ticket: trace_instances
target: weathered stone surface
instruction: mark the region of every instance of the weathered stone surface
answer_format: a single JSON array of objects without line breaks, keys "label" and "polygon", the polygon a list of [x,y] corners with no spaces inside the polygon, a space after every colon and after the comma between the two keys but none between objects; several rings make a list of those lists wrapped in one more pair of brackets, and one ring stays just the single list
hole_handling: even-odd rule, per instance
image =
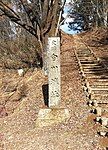
[{"label": "weathered stone surface", "polygon": [[49,107],[55,107],[59,105],[61,100],[61,84],[60,69],[60,38],[58,37],[51,37],[49,38],[48,39],[48,54],[47,52],[48,56],[48,75],[49,91]]},{"label": "weathered stone surface", "polygon": [[96,110],[96,112],[97,116],[101,116],[102,114],[102,108],[101,107],[97,107]]},{"label": "weathered stone surface", "polygon": [[22,69],[18,69],[18,72],[19,76],[24,76],[24,70]]},{"label": "weathered stone surface", "polygon": [[89,97],[91,100],[95,100],[99,103],[104,103],[108,104],[108,94],[100,94],[102,95],[98,94],[92,94],[92,92],[89,96]]},{"label": "weathered stone surface", "polygon": [[96,122],[99,122],[101,119],[101,117],[96,117]]},{"label": "weathered stone surface", "polygon": [[101,116],[102,114],[102,108],[100,107],[98,107],[92,110],[92,112],[96,114],[98,115],[96,116]]},{"label": "weathered stone surface", "polygon": [[95,99],[93,102],[93,106],[97,107],[98,105],[97,101]]},{"label": "weathered stone surface", "polygon": [[100,131],[100,135],[102,136],[106,136],[107,133],[104,131]]},{"label": "weathered stone surface", "polygon": [[40,109],[39,114],[38,112],[38,117],[36,121],[36,127],[40,127],[49,126],[56,124],[58,124],[62,122],[64,122],[65,124],[66,120],[68,120],[70,117],[69,110],[64,108],[47,108],[45,109]]},{"label": "weathered stone surface", "polygon": [[102,126],[107,126],[108,124],[108,118],[105,117],[101,117],[101,122]]}]

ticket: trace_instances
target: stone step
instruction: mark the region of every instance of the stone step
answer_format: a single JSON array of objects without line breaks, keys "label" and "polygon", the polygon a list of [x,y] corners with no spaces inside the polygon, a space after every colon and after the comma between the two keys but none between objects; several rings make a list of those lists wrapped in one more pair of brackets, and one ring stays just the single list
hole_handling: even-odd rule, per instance
[{"label": "stone step", "polygon": [[93,84],[95,85],[90,85],[91,88],[101,88],[99,89],[104,88],[108,88],[108,84],[106,85],[97,85]]},{"label": "stone step", "polygon": [[108,71],[108,70],[106,70],[103,68],[84,68],[84,70],[83,68],[84,72],[91,72],[89,71],[94,72],[100,72],[103,71],[101,72],[106,71],[104,72]]},{"label": "stone step", "polygon": [[79,59],[81,62],[84,61],[88,62],[92,61],[96,61],[96,59],[95,58],[87,57],[89,58],[84,58],[80,57],[82,58],[79,57]]},{"label": "stone step", "polygon": [[86,56],[79,56],[78,54],[79,59],[82,60],[98,60],[96,58],[92,56],[92,55],[88,57]]},{"label": "stone step", "polygon": [[107,85],[108,83],[108,79],[103,79],[96,78],[92,79],[86,79],[85,83],[86,82],[89,83],[91,85],[95,84],[96,85]]},{"label": "stone step", "polygon": [[89,61],[91,60],[85,61],[87,60],[80,60],[81,64],[84,65],[84,64],[91,65],[95,64],[93,65],[98,64],[98,62],[93,60]]},{"label": "stone step", "polygon": [[108,94],[108,87],[106,88],[92,88],[94,87],[90,88],[92,87],[87,87],[87,90],[89,94],[98,94],[103,95],[104,94]]},{"label": "stone step", "polygon": [[82,65],[83,69],[100,69],[104,67],[100,65],[92,66],[94,65]]},{"label": "stone step", "polygon": [[90,55],[86,54],[81,54],[83,55],[79,54],[78,55],[79,59],[85,59],[89,60],[94,59],[95,61],[96,58],[92,55],[88,54]]},{"label": "stone step", "polygon": [[108,80],[103,80],[99,79],[95,80],[97,79],[90,80],[89,78],[86,82],[86,84],[88,84],[90,86],[108,86]]},{"label": "stone step", "polygon": [[101,76],[102,74],[102,76],[106,75],[107,76],[108,75],[108,71],[102,70],[100,71],[93,71],[95,72],[91,71],[83,71],[85,75],[90,75],[88,74],[92,75]]},{"label": "stone step", "polygon": [[108,88],[91,88],[90,86],[91,91],[108,91]]},{"label": "stone step", "polygon": [[[85,85],[88,90],[89,88],[89,91],[98,90],[98,91],[102,91],[106,90],[104,91],[108,90],[108,82],[104,82],[107,84],[103,84],[103,82],[99,83],[101,82],[96,82],[92,83],[86,82]],[[101,83],[102,83],[102,84],[101,85]]]},{"label": "stone step", "polygon": [[90,67],[103,67],[98,63],[93,63],[89,64],[88,62],[88,64],[86,63],[81,65],[83,66],[81,67],[85,67],[86,66],[87,67],[88,65],[88,69]]},{"label": "stone step", "polygon": [[78,54],[77,52],[78,57],[81,58],[87,59],[94,58],[93,54]]},{"label": "stone step", "polygon": [[93,74],[89,75],[90,74],[86,74],[85,77],[87,79],[97,79],[108,80],[108,74],[107,76],[97,75],[97,76]]},{"label": "stone step", "polygon": [[106,103],[100,103],[96,100],[90,100],[89,98],[88,105],[89,106],[91,107],[91,105],[93,109],[94,108],[100,107],[102,111],[104,114],[107,113],[108,113],[108,102]]},{"label": "stone step", "polygon": [[85,54],[92,55],[90,54],[94,55],[93,54],[90,50],[86,50],[79,48],[81,49],[77,49],[77,53],[79,54],[83,54],[81,55]]},{"label": "stone step", "polygon": [[101,94],[103,95],[99,94],[95,94],[91,93],[89,96],[90,99],[93,100],[97,100],[98,103],[108,103],[108,94]]},{"label": "stone step", "polygon": [[101,87],[101,89],[95,88],[97,89],[94,89],[92,87],[91,92],[93,94],[103,94],[101,95],[106,94],[108,94],[108,89],[103,89],[103,91]]}]

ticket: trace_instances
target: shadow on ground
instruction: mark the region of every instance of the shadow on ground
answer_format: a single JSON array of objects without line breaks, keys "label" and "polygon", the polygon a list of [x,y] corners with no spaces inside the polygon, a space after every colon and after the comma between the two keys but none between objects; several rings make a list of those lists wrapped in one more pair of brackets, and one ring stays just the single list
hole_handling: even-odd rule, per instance
[{"label": "shadow on ground", "polygon": [[48,106],[49,102],[49,97],[48,93],[49,89],[48,84],[44,84],[43,86],[42,84],[42,89],[43,93],[44,101],[45,106]]}]

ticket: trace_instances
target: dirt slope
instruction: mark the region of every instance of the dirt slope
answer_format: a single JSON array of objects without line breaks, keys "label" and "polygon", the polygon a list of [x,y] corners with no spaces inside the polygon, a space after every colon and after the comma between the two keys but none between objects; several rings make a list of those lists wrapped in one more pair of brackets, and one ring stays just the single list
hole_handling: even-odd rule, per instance
[{"label": "dirt slope", "polygon": [[[65,123],[61,123],[53,126],[41,128],[35,128],[35,124],[40,107],[41,108],[45,107],[43,98],[42,89],[42,85],[47,84],[47,78],[43,74],[41,70],[27,71],[24,77],[19,77],[16,71],[0,71],[2,89],[1,87],[0,91],[1,97],[12,92],[7,90],[8,89],[7,85],[14,83],[13,87],[17,86],[15,93],[19,91],[23,91],[24,92],[23,96],[19,99],[13,100],[10,98],[5,99],[7,100],[2,100],[2,106],[6,105],[5,106],[3,112],[4,113],[0,119],[0,126],[1,150],[103,150],[103,147],[99,145],[100,143],[100,138],[97,134],[95,129],[97,125],[95,125],[91,118],[94,117],[88,112],[90,111],[86,104],[86,98],[83,92],[81,84],[81,77],[79,73],[78,66],[74,53],[74,41],[73,37],[69,37],[68,35],[62,34],[61,61],[61,76],[62,84],[61,82],[62,94],[61,92],[62,97],[61,106],[68,108],[71,115],[70,119]],[[20,90],[23,84],[23,90]]]}]

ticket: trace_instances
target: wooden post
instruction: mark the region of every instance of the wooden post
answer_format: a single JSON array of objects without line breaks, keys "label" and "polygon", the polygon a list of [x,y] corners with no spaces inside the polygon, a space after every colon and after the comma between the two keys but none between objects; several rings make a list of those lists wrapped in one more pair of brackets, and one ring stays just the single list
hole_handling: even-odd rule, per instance
[{"label": "wooden post", "polygon": [[48,39],[48,54],[47,52],[48,56],[48,74],[49,90],[49,107],[58,107],[60,103],[61,95],[61,91],[60,93],[61,89],[60,84],[61,83],[60,78],[60,38],[58,37],[51,37],[49,38]]}]

